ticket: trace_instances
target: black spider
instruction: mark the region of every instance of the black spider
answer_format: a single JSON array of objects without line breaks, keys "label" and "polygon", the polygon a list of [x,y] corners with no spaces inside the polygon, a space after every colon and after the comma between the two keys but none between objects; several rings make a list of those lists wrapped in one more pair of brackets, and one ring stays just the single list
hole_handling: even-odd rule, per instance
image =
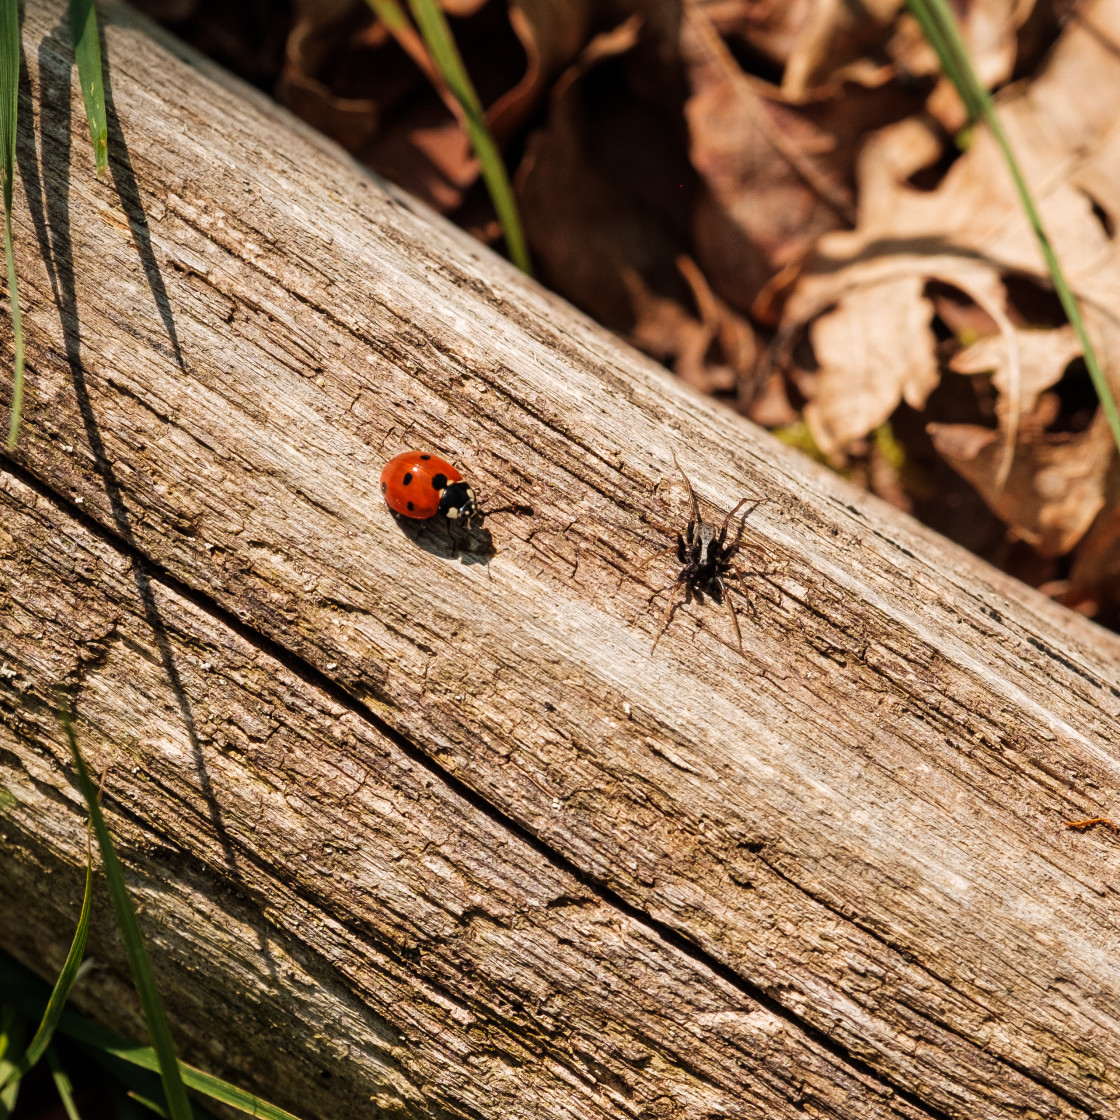
[{"label": "black spider", "polygon": [[728,580],[733,579],[742,586],[743,575],[734,562],[737,555],[744,546],[741,541],[746,513],[740,520],[734,537],[728,542],[728,532],[734,517],[752,498],[744,498],[727,514],[718,530],[712,525],[704,522],[694,490],[674,454],[673,460],[685,483],[690,500],[691,514],[684,535],[677,531],[677,543],[662,552],[674,552],[682,567],[675,578],[659,631],[651,649],[651,655],[670,624],[675,606],[682,592],[688,604],[695,597],[701,600],[706,596],[727,607],[739,648],[742,653],[742,639],[736,612],[728,591]]}]

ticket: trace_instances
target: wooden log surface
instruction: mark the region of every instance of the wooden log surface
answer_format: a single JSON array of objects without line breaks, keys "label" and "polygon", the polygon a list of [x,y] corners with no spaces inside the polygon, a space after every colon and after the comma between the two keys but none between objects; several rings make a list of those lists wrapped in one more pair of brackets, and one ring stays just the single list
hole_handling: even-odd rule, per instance
[{"label": "wooden log surface", "polygon": [[[106,8],[112,175],[100,183],[91,172],[62,8],[33,0],[22,29],[33,94],[22,103],[16,219],[29,381],[23,439],[0,464],[0,750],[4,876],[0,876],[0,943],[46,975],[61,962],[77,911],[85,828],[52,701],[63,688],[91,766],[107,769],[106,805],[142,905],[178,1037],[191,1058],[227,1070],[309,1116],[361,1107],[381,1116],[1120,1117],[1120,966],[1116,958],[1119,848],[1109,832],[1069,833],[1061,822],[1110,810],[1119,786],[1120,643],[708,403],[421,207],[373,181],[289,119],[123,9]],[[740,605],[744,652],[712,603],[683,606],[651,655],[675,562],[656,556],[688,514],[674,452],[713,519],[747,493],[766,497],[747,518],[750,601]],[[440,528],[403,534],[377,492],[381,463],[407,446],[432,446],[465,467],[485,501],[493,555],[453,555]],[[106,916],[79,1001],[112,1023],[138,1028]]]}]

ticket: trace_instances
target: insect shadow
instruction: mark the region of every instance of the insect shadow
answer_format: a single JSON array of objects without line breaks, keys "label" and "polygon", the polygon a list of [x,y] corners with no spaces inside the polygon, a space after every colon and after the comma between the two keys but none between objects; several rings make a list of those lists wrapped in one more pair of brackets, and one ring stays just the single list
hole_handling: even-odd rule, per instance
[{"label": "insect shadow", "polygon": [[[743,652],[742,637],[737,613],[730,594],[731,585],[736,585],[740,594],[749,602],[741,570],[736,562],[741,551],[755,549],[741,541],[746,517],[765,499],[749,496],[742,499],[727,514],[720,526],[704,522],[692,484],[673,453],[673,461],[685,484],[690,502],[690,517],[684,532],[676,531],[676,543],[652,556],[647,564],[666,554],[674,553],[681,567],[673,582],[668,602],[651,649],[651,656],[671,622],[676,608],[682,600],[686,605],[695,598],[702,602],[706,597],[725,607],[731,622],[739,651]],[[737,521],[733,536],[728,537],[737,516],[747,503],[752,503]]]},{"label": "insect shadow", "polygon": [[481,522],[483,518],[506,513],[518,516],[531,516],[535,512],[531,504],[515,503],[489,508],[481,508],[466,520],[458,520],[441,515],[426,519],[411,519],[389,511],[403,535],[419,548],[441,558],[458,560],[465,565],[486,564],[499,552],[489,528]]},{"label": "insect shadow", "polygon": [[476,522],[462,526],[442,516],[421,520],[407,518],[394,514],[393,519],[401,533],[412,543],[430,554],[446,559],[457,560],[466,565],[487,563],[497,552],[490,529]]}]

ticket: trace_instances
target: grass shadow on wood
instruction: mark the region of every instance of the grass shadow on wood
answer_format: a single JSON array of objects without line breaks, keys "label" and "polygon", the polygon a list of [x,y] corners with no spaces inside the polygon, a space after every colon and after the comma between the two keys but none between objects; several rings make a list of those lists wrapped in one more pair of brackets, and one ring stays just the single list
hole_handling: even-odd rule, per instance
[{"label": "grass shadow on wood", "polygon": [[[87,441],[107,496],[115,533],[139,556],[143,554],[99,426],[82,359],[79,306],[75,276],[70,217],[72,110],[68,79],[63,87],[62,74],[69,78],[70,32],[66,15],[39,44],[39,68],[42,91],[40,114],[41,169],[33,136],[25,132],[17,149],[19,169],[34,229],[60,319],[64,351]],[[223,852],[226,870],[239,881],[236,859],[209,776],[189,697],[186,693],[155,594],[152,578],[142,559],[133,559],[133,579],[189,740],[200,787]],[[171,342],[172,357],[184,368],[166,291],[155,260],[139,194],[112,99],[109,62],[103,46],[105,92],[109,131],[111,172],[156,303]],[[30,83],[25,58],[21,56],[21,88],[27,103],[21,119],[32,122]],[[81,679],[72,682],[71,701],[77,702]],[[65,93],[51,88],[51,75]]]}]

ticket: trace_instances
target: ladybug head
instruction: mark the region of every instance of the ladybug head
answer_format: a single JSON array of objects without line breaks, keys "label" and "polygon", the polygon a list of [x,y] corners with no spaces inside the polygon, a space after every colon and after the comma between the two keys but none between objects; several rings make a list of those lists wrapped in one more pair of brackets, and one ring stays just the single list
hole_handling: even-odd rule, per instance
[{"label": "ladybug head", "polygon": [[441,491],[439,511],[449,519],[470,526],[472,520],[479,515],[479,509],[473,490],[464,482],[461,481],[447,484]]}]

